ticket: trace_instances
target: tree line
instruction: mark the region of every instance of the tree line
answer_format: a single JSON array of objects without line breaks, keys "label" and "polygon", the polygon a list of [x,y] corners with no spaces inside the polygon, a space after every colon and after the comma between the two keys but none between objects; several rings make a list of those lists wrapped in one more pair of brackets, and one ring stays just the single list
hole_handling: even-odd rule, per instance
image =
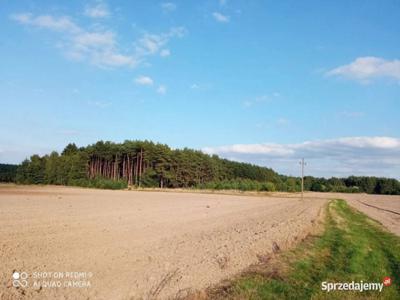
[{"label": "tree line", "polygon": [[[271,169],[251,164],[232,161],[187,148],[181,149],[172,149],[166,145],[147,141],[126,141],[122,143],[105,142],[101,141],[86,147],[78,147],[72,143],[67,145],[61,153],[53,152],[45,156],[34,155],[24,161],[18,166],[0,165],[0,181],[12,181],[25,184],[48,184],[81,186],[116,189],[125,188],[129,186],[144,187],[177,188],[226,189],[269,191],[282,191],[295,192],[301,190],[301,179],[296,177],[280,175]],[[368,177],[331,178],[329,179],[306,176],[304,182],[305,190],[327,192],[360,192],[382,194],[400,194],[400,182],[396,179]]]},{"label": "tree line", "polygon": [[329,179],[306,176],[304,179],[304,186],[305,190],[321,192],[345,192],[356,193],[381,194],[385,194],[400,195],[400,183],[398,180],[391,178],[374,177],[360,176],[350,176],[346,178],[338,178],[334,177]]},{"label": "tree line", "polygon": [[18,167],[17,165],[9,164],[0,164],[0,182],[15,182],[16,176],[16,172]]},{"label": "tree line", "polygon": [[166,145],[158,144],[148,141],[126,141],[122,143],[105,142],[101,141],[91,145],[79,148],[74,144],[68,144],[61,153],[53,152],[45,156],[34,155],[22,162],[16,173],[16,182],[27,184],[53,184],[101,187],[103,186],[119,188],[129,186],[171,188],[185,188],[204,187],[213,182],[241,182],[245,180],[260,183],[269,183],[268,187],[281,183],[281,177],[271,169],[244,163],[235,162],[220,158],[215,155],[211,156],[195,150],[187,149],[172,149]]}]

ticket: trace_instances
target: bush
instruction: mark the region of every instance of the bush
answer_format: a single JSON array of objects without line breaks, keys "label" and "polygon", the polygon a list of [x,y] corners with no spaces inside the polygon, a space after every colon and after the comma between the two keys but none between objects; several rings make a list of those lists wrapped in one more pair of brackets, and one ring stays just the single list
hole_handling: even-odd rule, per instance
[{"label": "bush", "polygon": [[98,178],[92,179],[84,179],[70,180],[68,183],[73,186],[87,187],[92,188],[109,189],[113,190],[124,189],[128,186],[126,181],[118,180],[120,181],[115,181],[99,177]]},{"label": "bush", "polygon": [[261,185],[261,189],[259,190],[263,191],[267,191],[272,192],[276,191],[276,188],[274,183],[270,182],[265,182],[267,183],[262,183]]},{"label": "bush", "polygon": [[201,184],[196,187],[200,189],[223,190],[230,190],[251,191],[275,191],[276,187],[274,183],[270,182],[259,182],[254,180],[248,179],[238,179],[234,180],[228,180],[214,181]]},{"label": "bush", "polygon": [[355,186],[351,186],[353,187],[348,187],[346,192],[351,193],[360,193],[360,191],[359,187]]},{"label": "bush", "polygon": [[154,170],[150,169],[148,170],[146,170],[142,176],[141,181],[141,186],[144,187],[159,187],[160,183],[159,184],[159,179],[157,174]]}]

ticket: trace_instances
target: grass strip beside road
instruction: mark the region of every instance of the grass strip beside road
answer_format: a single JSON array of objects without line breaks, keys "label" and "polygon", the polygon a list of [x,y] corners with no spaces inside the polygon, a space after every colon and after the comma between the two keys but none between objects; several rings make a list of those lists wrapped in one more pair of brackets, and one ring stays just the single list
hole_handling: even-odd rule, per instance
[{"label": "grass strip beside road", "polygon": [[[276,258],[275,262],[268,263],[242,275],[223,287],[210,291],[209,298],[250,299],[389,299],[400,299],[400,238],[389,232],[378,223],[360,212],[348,206],[344,200],[332,200],[327,207],[325,228],[320,235],[307,237],[296,249],[282,253]],[[334,283],[347,282],[372,282],[382,283],[383,279],[388,276],[392,279],[392,285],[383,287],[382,292],[376,291],[321,291],[321,285],[323,281]]]}]

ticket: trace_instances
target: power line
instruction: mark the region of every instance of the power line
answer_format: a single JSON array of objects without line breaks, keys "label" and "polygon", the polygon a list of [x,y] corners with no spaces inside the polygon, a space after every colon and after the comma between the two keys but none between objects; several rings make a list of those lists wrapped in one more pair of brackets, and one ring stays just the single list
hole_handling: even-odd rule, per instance
[{"label": "power line", "polygon": [[304,188],[304,168],[307,164],[304,160],[304,158],[302,158],[302,159],[299,163],[301,166],[301,200],[303,200]]}]

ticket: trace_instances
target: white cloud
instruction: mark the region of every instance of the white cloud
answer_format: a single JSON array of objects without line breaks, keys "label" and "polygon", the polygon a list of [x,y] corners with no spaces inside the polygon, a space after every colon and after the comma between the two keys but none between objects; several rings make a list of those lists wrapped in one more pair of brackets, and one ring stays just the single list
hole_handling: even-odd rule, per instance
[{"label": "white cloud", "polygon": [[73,37],[73,40],[76,46],[82,48],[90,47],[95,46],[103,46],[114,47],[116,43],[115,39],[115,35],[113,32],[107,31],[105,32],[84,32]]},{"label": "white cloud", "polygon": [[223,23],[228,23],[230,21],[230,17],[226,15],[224,15],[218,12],[213,12],[212,15],[216,21]]},{"label": "white cloud", "polygon": [[247,108],[251,107],[258,104],[268,103],[272,101],[281,96],[280,93],[276,92],[275,92],[271,94],[266,94],[254,97],[254,98],[244,100],[243,102],[243,106]]},{"label": "white cloud", "polygon": [[139,46],[138,50],[142,51],[144,53],[146,52],[150,54],[154,54],[159,51],[160,48],[165,44],[165,40],[160,37],[159,35],[153,34],[145,34],[139,41]]},{"label": "white cloud", "polygon": [[192,89],[199,89],[200,87],[198,84],[194,83],[189,87]]},{"label": "white cloud", "polygon": [[140,55],[145,56],[150,55],[154,55],[159,53],[163,50],[162,48],[168,43],[170,39],[175,37],[179,38],[183,37],[186,33],[186,29],[183,27],[174,27],[169,30],[169,32],[162,34],[152,34],[148,33],[144,34],[142,38],[140,38],[136,44],[136,52]]},{"label": "white cloud", "polygon": [[348,137],[333,139],[314,141],[307,141],[302,143],[292,144],[279,144],[275,143],[255,144],[239,144],[217,147],[207,147],[202,150],[210,154],[218,154],[224,157],[273,167],[277,170],[286,174],[294,174],[298,173],[297,160],[303,157],[310,162],[308,170],[310,174],[318,176],[347,176],[352,174],[361,175],[389,176],[398,178],[400,173],[400,138],[388,137],[378,137]]},{"label": "white cloud", "polygon": [[[116,33],[111,30],[105,29],[89,30],[82,27],[73,22],[70,17],[66,16],[57,17],[48,15],[43,15],[35,16],[30,13],[22,13],[9,16],[11,19],[23,25],[44,29],[61,33],[56,37],[59,39],[56,45],[69,59],[86,62],[99,67],[135,67],[146,60],[147,57],[154,55],[168,56],[170,53],[168,49],[164,48],[172,38],[178,38],[183,37],[186,33],[185,27],[173,27],[168,32],[159,34],[146,33],[134,43],[135,47],[130,50],[121,51],[121,46],[118,42],[118,37]],[[98,16],[102,15],[97,11]]]},{"label": "white cloud", "polygon": [[110,31],[98,32],[89,32],[83,31],[82,33],[76,34],[69,38],[69,42],[64,47],[66,55],[72,59],[79,60],[89,61],[91,64],[102,67],[117,67],[126,66],[135,67],[139,62],[139,60],[130,54],[123,54],[119,52],[115,33]]},{"label": "white cloud", "polygon": [[170,50],[168,49],[163,49],[162,51],[161,49],[160,55],[161,57],[165,57],[170,56]]},{"label": "white cloud", "polygon": [[365,114],[364,112],[358,111],[344,111],[340,112],[340,115],[344,117],[351,118],[359,118],[364,116]]},{"label": "white cloud", "polygon": [[172,12],[176,10],[177,6],[175,3],[169,2],[163,2],[162,4],[161,2],[161,7],[164,13],[167,13]]},{"label": "white cloud", "polygon": [[84,13],[87,16],[93,18],[104,18],[109,16],[110,14],[110,13],[106,4],[104,3],[99,3],[93,6],[86,6]]},{"label": "white cloud", "polygon": [[167,90],[166,86],[164,85],[160,85],[157,90],[157,94],[158,93],[162,95],[166,94]]},{"label": "white cloud", "polygon": [[289,120],[285,118],[280,118],[276,121],[277,125],[278,125],[282,127],[285,127],[290,125],[290,120]]},{"label": "white cloud", "polygon": [[129,66],[133,67],[137,65],[139,63],[134,57],[117,53],[115,53],[111,51],[104,51],[106,52],[101,52],[93,55],[92,60],[91,60],[94,65],[110,67],[114,67]]},{"label": "white cloud", "polygon": [[[155,85],[155,83],[153,79],[147,76],[145,76],[141,75],[143,76],[138,76],[134,81],[137,85],[146,86],[151,86]],[[167,88],[165,85],[161,84],[154,90],[159,94],[161,95],[165,95],[167,92]]]},{"label": "white cloud", "polygon": [[154,81],[150,77],[146,76],[140,76],[136,78],[135,81],[136,84],[141,85],[149,86],[153,85]]},{"label": "white cloud", "polygon": [[400,60],[386,60],[382,58],[376,57],[360,57],[355,60],[349,64],[341,66],[327,72],[326,75],[331,76],[338,76],[343,77],[349,79],[356,80],[363,83],[368,83],[370,80],[378,78],[391,78],[396,80],[400,80]]},{"label": "white cloud", "polygon": [[18,14],[14,14],[10,15],[10,18],[13,20],[23,24],[29,24],[31,22],[32,18],[31,19],[32,15],[31,13],[22,13]]},{"label": "white cloud", "polygon": [[241,144],[212,148],[206,148],[209,153],[215,152],[230,153],[263,154],[269,155],[274,154],[281,156],[314,156],[318,155],[319,157],[328,156],[341,156],[344,152],[347,153],[355,150],[360,151],[378,149],[383,149],[394,150],[400,153],[400,139],[391,137],[346,137],[342,138],[317,141],[308,141],[297,144],[275,144],[271,143],[261,144]]},{"label": "white cloud", "polygon": [[112,103],[107,101],[90,101],[88,103],[90,106],[94,106],[100,108],[104,108],[108,107],[112,105]]},{"label": "white cloud", "polygon": [[64,31],[74,33],[80,32],[81,28],[71,21],[69,17],[64,16],[57,18],[50,15],[42,15],[34,17],[31,13],[23,13],[11,15],[11,19],[12,19],[22,24],[34,26],[51,30],[56,31]]},{"label": "white cloud", "polygon": [[249,100],[245,100],[244,102],[243,100],[243,106],[246,107],[251,107],[253,104],[253,102]]},{"label": "white cloud", "polygon": [[288,156],[293,154],[295,152],[290,147],[286,147],[282,145],[276,144],[234,144],[234,145],[215,147],[209,147],[203,148],[203,152],[210,154],[218,154],[222,155],[227,154],[231,155],[236,154],[247,154],[251,155],[260,154],[271,156],[271,155],[276,156]]},{"label": "white cloud", "polygon": [[19,23],[62,33],[61,40],[57,46],[62,49],[64,53],[68,58],[81,61],[87,61],[95,65],[102,67],[135,66],[139,63],[134,56],[120,53],[118,47],[115,33],[108,31],[101,31],[91,32],[84,29],[79,26],[66,16],[57,17],[46,15],[37,16],[35,17],[31,14],[24,14],[12,15],[11,18]]}]

